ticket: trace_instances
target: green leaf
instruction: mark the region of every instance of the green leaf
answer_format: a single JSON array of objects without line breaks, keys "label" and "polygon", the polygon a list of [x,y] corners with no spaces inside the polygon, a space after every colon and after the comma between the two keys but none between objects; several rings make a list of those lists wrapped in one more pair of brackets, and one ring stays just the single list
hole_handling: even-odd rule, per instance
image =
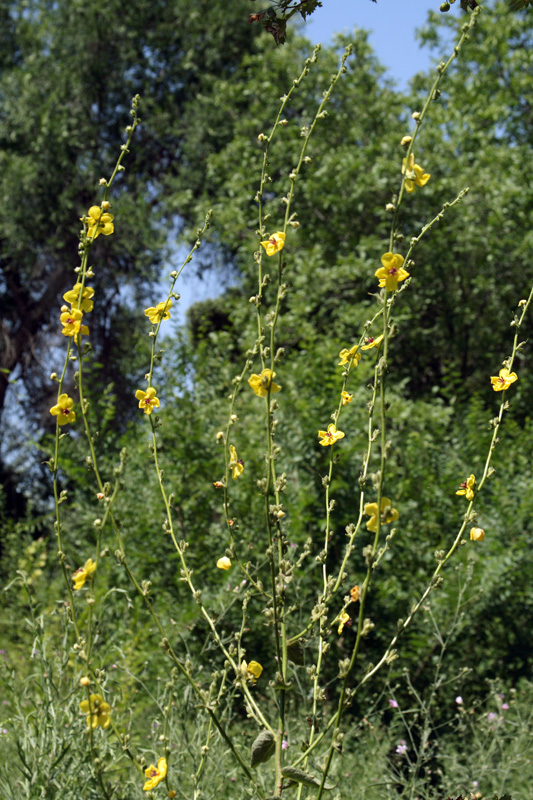
[{"label": "green leaf", "polygon": [[251,766],[253,767],[259,764],[267,762],[275,752],[275,739],[273,734],[268,731],[262,731],[257,737],[253,743],[251,749]]},{"label": "green leaf", "polygon": [[304,649],[300,641],[296,641],[288,646],[287,650],[287,654],[290,661],[298,665],[303,666],[304,664]]},{"label": "green leaf", "polygon": [[[310,787],[319,787],[321,783],[321,778],[316,777],[313,775],[297,768],[293,767],[286,767],[282,769],[282,775],[283,777],[303,784]],[[324,785],[324,790],[330,790],[334,788],[334,785],[326,782]]]}]

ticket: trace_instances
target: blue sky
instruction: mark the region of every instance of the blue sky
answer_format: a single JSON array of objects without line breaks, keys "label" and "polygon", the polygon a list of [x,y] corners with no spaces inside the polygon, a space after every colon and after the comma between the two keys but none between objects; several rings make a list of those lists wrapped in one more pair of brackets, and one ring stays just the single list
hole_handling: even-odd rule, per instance
[{"label": "blue sky", "polygon": [[[374,3],[370,0],[323,0],[323,7],[316,10],[309,18],[302,32],[314,43],[331,44],[333,35],[337,32],[352,32],[355,27],[373,30],[369,40],[382,64],[388,68],[400,87],[404,88],[411,77],[418,71],[427,69],[430,65],[430,54],[427,48],[421,49],[415,38],[415,29],[424,26],[429,10],[439,11],[441,0],[378,0]],[[462,14],[458,2],[448,14]]]}]

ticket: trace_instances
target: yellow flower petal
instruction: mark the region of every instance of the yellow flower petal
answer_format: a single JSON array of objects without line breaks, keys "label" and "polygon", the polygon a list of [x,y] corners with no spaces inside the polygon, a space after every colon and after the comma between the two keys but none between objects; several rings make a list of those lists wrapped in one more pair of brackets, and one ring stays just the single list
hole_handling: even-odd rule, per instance
[{"label": "yellow flower petal", "polygon": [[274,383],[273,380],[276,374],[269,369],[265,369],[259,374],[252,374],[249,379],[248,382],[255,394],[262,397],[266,396],[268,392],[273,393],[279,392],[282,387]]},{"label": "yellow flower petal", "polygon": [[218,559],[217,564],[216,563],[217,568],[224,570],[228,570],[231,568],[232,564],[231,560],[227,557],[225,556]]},{"label": "yellow flower petal", "polygon": [[336,429],[336,427],[333,423],[328,426],[327,431],[321,430],[318,431],[318,435],[320,438],[319,444],[323,446],[333,445],[337,440],[344,438],[345,434],[341,431]]},{"label": "yellow flower petal", "polygon": [[267,240],[260,243],[264,248],[268,256],[272,256],[283,249],[286,237],[285,233],[278,231],[271,235]]}]

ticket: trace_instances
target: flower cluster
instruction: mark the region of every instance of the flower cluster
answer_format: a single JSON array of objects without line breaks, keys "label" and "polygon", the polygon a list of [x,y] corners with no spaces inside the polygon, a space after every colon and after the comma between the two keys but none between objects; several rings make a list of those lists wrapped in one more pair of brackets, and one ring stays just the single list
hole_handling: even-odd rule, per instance
[{"label": "flower cluster", "polygon": [[60,321],[63,327],[62,334],[69,337],[74,337],[76,342],[80,344],[80,335],[89,335],[89,328],[82,323],[83,317],[83,313],[92,311],[94,304],[92,299],[94,295],[94,289],[91,287],[84,287],[82,283],[76,283],[72,289],[68,291],[63,295],[63,299],[70,304],[70,308],[66,305],[61,306],[61,310]]}]

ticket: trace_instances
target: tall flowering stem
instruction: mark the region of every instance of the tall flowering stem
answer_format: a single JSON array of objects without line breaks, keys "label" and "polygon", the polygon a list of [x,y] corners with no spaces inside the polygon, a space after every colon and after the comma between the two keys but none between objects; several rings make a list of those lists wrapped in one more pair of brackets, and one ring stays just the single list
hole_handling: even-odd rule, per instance
[{"label": "tall flowering stem", "polygon": [[[276,774],[275,795],[281,795],[283,787],[282,774],[282,744],[285,727],[286,703],[286,691],[288,687],[288,637],[282,567],[284,560],[284,534],[281,522],[283,516],[281,496],[284,486],[284,477],[278,478],[275,463],[279,448],[274,442],[274,414],[278,403],[271,399],[271,389],[269,384],[265,398],[267,471],[263,489],[265,501],[265,520],[267,529],[274,633],[278,670],[276,684],[279,690],[277,732],[275,746]],[[308,144],[319,120],[327,115],[325,108],[338,81],[346,70],[345,63],[352,50],[348,47],[342,57],[338,72],[332,76],[328,87],[310,125],[302,129],[303,142],[296,165],[289,173],[289,190],[282,200],[286,207],[283,228],[271,238],[262,243],[266,252],[277,258],[277,289],[274,309],[268,314],[267,323],[270,328],[269,344],[265,347],[265,328],[261,310],[264,290],[270,279],[263,272],[263,250],[259,249],[255,256],[258,267],[258,293],[252,300],[256,306],[257,338],[254,351],[259,351],[262,369],[266,370],[267,360],[270,375],[274,375],[275,364],[282,355],[276,348],[276,328],[283,299],[288,291],[283,279],[285,261],[282,249],[289,229],[298,226],[292,208],[296,182],[306,158]],[[261,134],[259,138],[266,143],[259,189],[256,198],[258,205],[258,234],[260,239],[267,239],[263,201],[264,188],[269,180],[268,171],[270,145],[279,126],[285,124],[281,117],[292,94],[309,72],[310,67],[317,59],[321,47],[317,45],[312,56],[305,63],[302,73],[282,99],[282,103],[273,127],[268,136]]]}]

